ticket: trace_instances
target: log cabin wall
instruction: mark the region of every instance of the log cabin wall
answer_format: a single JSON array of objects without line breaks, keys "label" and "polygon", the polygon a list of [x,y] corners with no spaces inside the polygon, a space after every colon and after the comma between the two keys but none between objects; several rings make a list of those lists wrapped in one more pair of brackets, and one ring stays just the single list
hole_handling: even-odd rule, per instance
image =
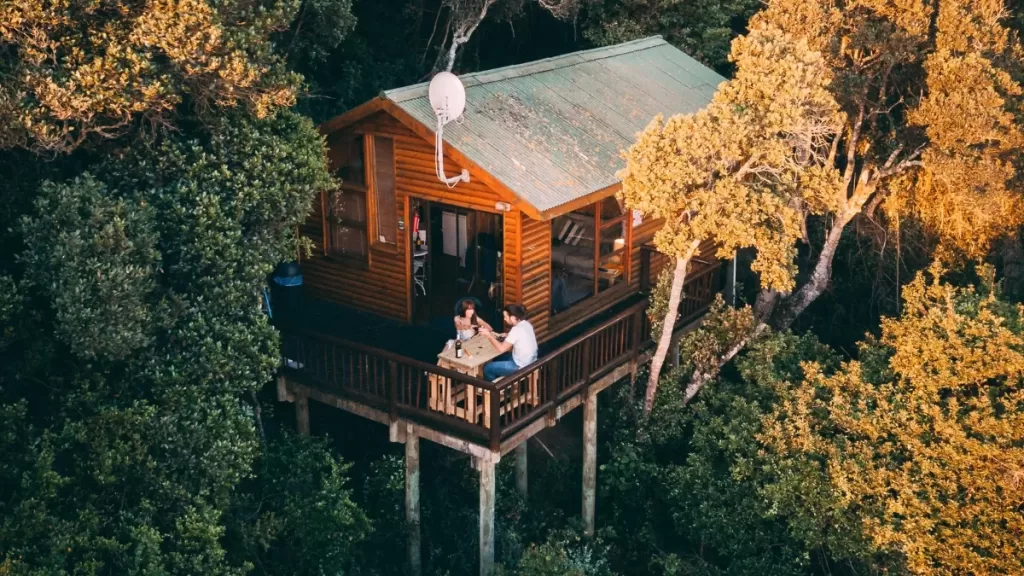
[{"label": "log cabin wall", "polygon": [[[436,179],[434,161],[434,146],[383,110],[327,136],[329,149],[328,154],[333,170],[337,160],[330,144],[342,135],[365,134],[385,136],[394,140],[395,182],[397,216],[402,224],[394,248],[369,244],[368,262],[362,264],[324,255],[324,215],[326,208],[326,194],[316,200],[312,211],[299,232],[314,244],[313,257],[302,261],[305,289],[314,297],[356,307],[405,322],[412,321],[412,303],[411,252],[408,248],[411,227],[410,198],[414,197],[483,212],[497,213],[496,202],[514,202],[483,183],[478,174],[471,171],[469,183],[463,182],[451,189]],[[504,302],[518,301],[518,244],[509,247],[510,230],[518,231],[518,211],[505,212],[504,285]],[[458,174],[463,168],[446,156],[445,169],[448,174]]]},{"label": "log cabin wall", "polygon": [[552,288],[551,277],[551,235],[552,225],[551,221],[537,221],[524,216],[521,220],[521,301],[526,306],[530,320],[534,327],[538,340],[543,340],[549,333],[549,322],[551,314],[551,292]]},{"label": "log cabin wall", "polygon": [[503,252],[502,256],[503,264],[503,296],[504,304],[508,304],[521,302],[521,262],[520,257],[521,221],[523,216],[521,211],[514,209],[504,215],[503,234]]}]

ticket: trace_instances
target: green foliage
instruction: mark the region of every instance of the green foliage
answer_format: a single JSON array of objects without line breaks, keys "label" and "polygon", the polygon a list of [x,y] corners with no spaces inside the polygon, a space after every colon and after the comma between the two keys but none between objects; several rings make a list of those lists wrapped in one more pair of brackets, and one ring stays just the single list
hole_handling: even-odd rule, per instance
[{"label": "green foliage", "polygon": [[64,184],[45,183],[35,204],[38,218],[27,217],[23,222],[25,241],[31,248],[21,259],[26,271],[24,289],[35,293],[52,302],[58,335],[76,355],[89,359],[98,358],[120,360],[147,343],[159,324],[160,310],[151,308],[159,260],[153,210],[140,199],[113,198],[105,186],[89,174]]},{"label": "green foliage", "polygon": [[515,573],[524,576],[614,576],[614,572],[610,569],[608,560],[605,556],[604,544],[600,539],[592,540],[583,537],[577,530],[567,529],[553,532],[544,543],[532,545],[523,554]]},{"label": "green foliage", "polygon": [[295,253],[294,226],[301,220],[317,190],[328,183],[322,142],[309,121],[284,112],[264,120],[227,116],[217,123],[136,147],[95,167],[94,175],[46,185],[23,222],[22,276],[11,278],[21,299],[4,298],[14,317],[0,374],[0,405],[13,422],[33,423],[4,429],[4,481],[0,487],[0,560],[12,564],[14,574],[162,573],[167,574],[240,574],[249,568],[247,558],[228,557],[224,548],[225,518],[239,483],[252,475],[260,447],[248,398],[269,380],[277,363],[277,337],[256,305],[256,294],[275,262]]},{"label": "green foliage", "polygon": [[285,433],[282,437],[270,442],[265,448],[259,462],[257,475],[243,486],[243,493],[234,502],[232,525],[237,527],[237,533],[229,535],[238,540],[229,549],[239,557],[239,563],[248,560],[255,563],[254,574],[310,576],[351,573],[361,559],[357,545],[369,534],[369,522],[364,514],[351,499],[351,491],[346,485],[349,466],[330,454],[325,441]]},{"label": "green foliage", "polygon": [[599,45],[611,45],[652,35],[661,35],[669,42],[706,64],[722,71],[727,70],[730,41],[742,30],[747,20],[760,6],[760,2],[756,0],[606,0],[595,5],[585,21],[584,36],[589,40]]},{"label": "green foliage", "polygon": [[670,574],[807,574],[819,558],[852,559],[864,550],[857,528],[835,513],[837,497],[817,471],[804,466],[804,459],[767,458],[757,436],[763,431],[763,419],[802,377],[801,363],[812,358],[832,367],[838,364],[833,354],[810,337],[773,335],[760,340],[738,363],[738,373],[708,389],[686,409],[679,408],[683,392],[677,373],[664,376],[659,397],[638,438],[629,424],[615,435],[611,457],[600,473],[602,509],[614,537],[609,538],[615,554],[615,566],[622,570],[633,566],[633,573]]}]

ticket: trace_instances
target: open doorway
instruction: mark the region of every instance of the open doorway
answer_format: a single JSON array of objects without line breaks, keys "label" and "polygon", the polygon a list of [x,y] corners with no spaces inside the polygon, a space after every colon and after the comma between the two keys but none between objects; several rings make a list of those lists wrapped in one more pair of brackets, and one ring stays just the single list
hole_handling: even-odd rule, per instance
[{"label": "open doorway", "polygon": [[410,206],[412,223],[411,230],[413,253],[411,263],[413,302],[413,323],[423,325],[430,325],[442,331],[454,333],[453,319],[455,306],[460,299],[467,296],[474,297],[480,302],[479,313],[483,319],[497,327],[501,325],[502,281],[501,274],[502,216],[419,199],[412,197]]}]

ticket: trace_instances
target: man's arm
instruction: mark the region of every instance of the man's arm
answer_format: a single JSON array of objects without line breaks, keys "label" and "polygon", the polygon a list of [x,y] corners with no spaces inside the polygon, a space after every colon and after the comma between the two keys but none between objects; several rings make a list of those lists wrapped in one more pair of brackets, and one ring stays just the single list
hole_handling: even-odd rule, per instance
[{"label": "man's arm", "polygon": [[506,340],[505,342],[498,342],[491,331],[487,329],[481,329],[481,333],[485,335],[485,336],[500,354],[510,351],[514,345]]}]

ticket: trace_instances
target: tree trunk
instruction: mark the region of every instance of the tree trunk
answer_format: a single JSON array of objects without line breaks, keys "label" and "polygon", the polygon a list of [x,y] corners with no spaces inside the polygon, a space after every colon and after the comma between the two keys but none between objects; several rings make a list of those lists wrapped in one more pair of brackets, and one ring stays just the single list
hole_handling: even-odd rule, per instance
[{"label": "tree trunk", "polygon": [[[787,330],[799,315],[824,292],[830,282],[833,261],[843,232],[848,224],[861,209],[874,190],[874,186],[864,185],[849,201],[845,210],[840,213],[830,229],[809,280],[795,293],[787,297],[779,298],[777,293],[769,291],[762,291],[755,306],[755,316],[757,323],[752,331],[720,356],[714,365],[705,370],[695,370],[685,392],[683,404],[687,404],[706,384],[717,376],[723,366],[730,361],[752,341],[762,334],[769,326],[776,330]],[[770,316],[770,321],[764,320]]]},{"label": "tree trunk", "polygon": [[677,257],[671,286],[668,306],[663,320],[661,333],[658,339],[658,344],[651,362],[649,378],[645,394],[644,415],[648,415],[652,411],[661,371],[668,353],[682,295],[688,265],[700,242],[695,240],[686,254],[682,257]]},{"label": "tree trunk", "polygon": [[835,221],[826,239],[814,268],[808,281],[795,293],[784,299],[775,310],[770,322],[773,329],[781,331],[789,328],[798,316],[804,312],[824,291],[827,287],[831,278],[833,260],[844,230],[846,226],[852,218]]}]

